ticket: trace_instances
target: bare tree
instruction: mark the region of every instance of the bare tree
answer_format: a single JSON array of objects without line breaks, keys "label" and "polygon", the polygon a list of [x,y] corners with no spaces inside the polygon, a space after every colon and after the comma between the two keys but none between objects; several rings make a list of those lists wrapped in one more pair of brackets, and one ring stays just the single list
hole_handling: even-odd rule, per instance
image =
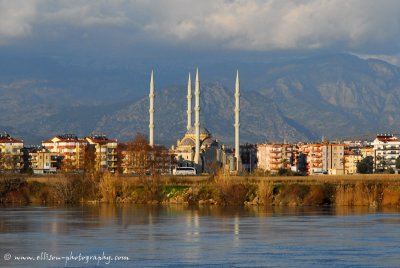
[{"label": "bare tree", "polygon": [[96,170],[96,155],[95,148],[93,145],[89,145],[85,148],[84,161],[84,170],[86,174],[93,174]]},{"label": "bare tree", "polygon": [[19,171],[20,156],[11,154],[7,153],[4,153],[0,152],[0,171],[4,171],[15,172]]},{"label": "bare tree", "polygon": [[146,137],[142,134],[138,133],[133,140],[129,141],[127,144],[125,159],[126,169],[131,173],[135,173],[141,175],[143,175],[151,169],[152,163],[151,155],[150,153],[152,149]]}]

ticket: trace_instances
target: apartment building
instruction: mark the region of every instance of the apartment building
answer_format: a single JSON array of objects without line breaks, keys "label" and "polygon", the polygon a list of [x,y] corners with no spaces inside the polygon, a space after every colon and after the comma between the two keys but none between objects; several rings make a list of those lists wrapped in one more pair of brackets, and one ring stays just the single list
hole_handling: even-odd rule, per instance
[{"label": "apartment building", "polygon": [[251,173],[256,169],[257,161],[257,150],[255,145],[253,144],[242,144],[244,145],[240,145],[240,156],[241,162],[240,162],[242,170]]},{"label": "apartment building", "polygon": [[299,152],[307,156],[306,159],[308,166],[308,172],[310,175],[317,174],[322,174],[327,172],[324,168],[323,161],[323,144],[319,143],[312,143],[310,144],[303,144],[299,145]]},{"label": "apartment building", "polygon": [[366,146],[365,146],[361,148],[360,147],[360,152],[362,156],[362,158],[364,158],[368,156],[372,156],[373,158],[374,154],[374,146],[370,145]]},{"label": "apartment building", "polygon": [[345,144],[330,143],[326,142],[322,143],[300,144],[299,147],[299,152],[307,156],[306,160],[308,169],[308,174],[312,175],[323,174],[328,174],[335,175],[344,174],[345,167],[344,166],[344,150]]},{"label": "apartment building", "polygon": [[52,153],[56,153],[54,154],[61,158],[61,170],[66,171],[83,171],[85,167],[85,152],[87,145],[87,140],[79,138],[74,134],[62,134],[54,137],[48,140],[42,142],[43,149],[47,150]]},{"label": "apartment building", "polygon": [[328,143],[326,143],[321,146],[322,152],[322,169],[326,172],[331,175],[343,175],[345,172],[345,168],[344,149],[346,145],[344,144]]},{"label": "apartment building", "polygon": [[280,169],[290,169],[291,164],[290,162],[294,149],[293,145],[289,144],[281,144],[273,143],[275,144],[270,144],[264,143],[266,144],[257,144],[257,167],[260,169],[270,171],[275,174]]},{"label": "apartment building", "polygon": [[106,135],[93,135],[85,138],[87,143],[86,154],[86,161],[89,161],[89,157],[93,160],[92,163],[94,170],[103,172],[108,171],[112,173],[117,173],[117,147],[118,143],[117,140],[112,139],[108,139]]},{"label": "apartment building", "polygon": [[344,153],[345,172],[345,174],[356,174],[357,172],[357,165],[363,158],[363,156],[359,153],[353,152],[355,151],[345,150]]},{"label": "apartment building", "polygon": [[396,160],[400,155],[400,140],[395,136],[391,134],[379,134],[374,140],[371,144],[373,147],[374,171],[382,171],[390,168],[394,169],[396,168],[395,164]]},{"label": "apartment building", "polygon": [[36,174],[57,173],[56,172],[59,166],[59,163],[58,158],[56,153],[50,151],[45,149],[34,148],[29,151],[29,155],[30,169],[31,167],[33,173]]},{"label": "apartment building", "polygon": [[2,133],[0,136],[0,170],[5,171],[17,172],[21,170],[23,163],[22,154],[22,150],[24,146],[22,140],[15,139],[7,133]]}]

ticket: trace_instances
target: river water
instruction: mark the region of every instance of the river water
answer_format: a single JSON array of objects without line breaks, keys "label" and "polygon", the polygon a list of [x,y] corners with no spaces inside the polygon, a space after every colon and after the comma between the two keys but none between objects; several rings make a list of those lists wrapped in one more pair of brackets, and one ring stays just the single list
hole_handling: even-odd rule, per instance
[{"label": "river water", "polygon": [[45,207],[33,206],[0,208],[0,267],[177,267],[352,267],[400,267],[400,210],[377,210],[366,208],[268,208],[261,207],[237,208],[206,207],[194,208],[183,206],[106,205],[86,205],[75,207]]}]

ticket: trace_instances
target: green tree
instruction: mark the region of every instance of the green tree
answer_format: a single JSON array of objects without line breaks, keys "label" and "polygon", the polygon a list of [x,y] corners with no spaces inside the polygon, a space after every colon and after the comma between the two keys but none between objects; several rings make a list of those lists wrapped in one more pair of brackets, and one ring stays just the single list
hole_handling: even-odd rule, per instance
[{"label": "green tree", "polygon": [[395,162],[396,168],[396,169],[400,169],[400,155],[396,160]]},{"label": "green tree", "polygon": [[305,154],[301,153],[300,153],[297,160],[297,169],[300,175],[301,174],[307,174],[308,167],[307,166],[307,156]]},{"label": "green tree", "polygon": [[368,174],[373,173],[373,157],[371,156],[367,156],[359,162],[357,164],[357,172],[363,174]]}]

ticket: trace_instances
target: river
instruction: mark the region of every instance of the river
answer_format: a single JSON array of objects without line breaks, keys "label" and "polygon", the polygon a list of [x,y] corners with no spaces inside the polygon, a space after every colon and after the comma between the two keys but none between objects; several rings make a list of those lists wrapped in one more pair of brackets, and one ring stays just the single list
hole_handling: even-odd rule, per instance
[{"label": "river", "polygon": [[271,208],[259,207],[239,208],[207,207],[193,208],[182,205],[156,206],[134,205],[110,205],[103,204],[72,207],[49,207],[35,206],[13,207],[0,207],[0,267],[253,267],[400,267],[400,210],[396,209],[379,210],[367,208]]}]

